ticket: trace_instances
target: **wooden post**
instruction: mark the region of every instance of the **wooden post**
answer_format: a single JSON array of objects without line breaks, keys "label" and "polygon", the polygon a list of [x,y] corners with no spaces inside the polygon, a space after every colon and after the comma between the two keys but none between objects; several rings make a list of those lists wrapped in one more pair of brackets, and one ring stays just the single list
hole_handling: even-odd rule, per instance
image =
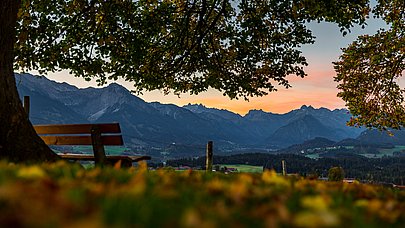
[{"label": "wooden post", "polygon": [[25,111],[28,117],[29,117],[30,107],[30,97],[28,96],[24,96],[23,105]]},{"label": "wooden post", "polygon": [[207,143],[206,152],[206,172],[212,172],[213,158],[213,143],[214,142],[210,141]]},{"label": "wooden post", "polygon": [[105,153],[104,146],[102,143],[101,134],[100,130],[98,126],[93,126],[91,130],[91,136],[92,140],[93,152],[95,160],[95,164],[97,165],[104,166],[106,163],[106,157]]},{"label": "wooden post", "polygon": [[285,160],[282,160],[282,171],[284,176],[286,176],[287,175],[286,166]]}]

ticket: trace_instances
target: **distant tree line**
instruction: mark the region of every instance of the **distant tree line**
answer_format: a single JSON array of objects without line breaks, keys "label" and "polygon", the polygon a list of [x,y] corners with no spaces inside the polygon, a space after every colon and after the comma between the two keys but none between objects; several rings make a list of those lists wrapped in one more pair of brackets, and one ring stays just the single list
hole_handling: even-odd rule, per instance
[{"label": "distant tree line", "polygon": [[[299,174],[303,176],[310,176],[327,177],[329,169],[333,167],[342,167],[345,173],[345,177],[350,178],[355,178],[362,181],[377,183],[391,183],[403,185],[405,180],[405,157],[393,157],[371,158],[367,158],[359,155],[347,154],[347,156],[337,157],[324,157],[317,160],[311,159],[300,155],[288,154],[273,154],[251,153],[249,154],[241,154],[226,156],[214,156],[214,164],[226,164],[230,165],[237,164],[246,164],[256,166],[261,166],[265,169],[273,169],[277,172],[282,173],[281,161],[285,160],[287,164],[287,172]],[[197,158],[185,158],[167,161],[165,166],[171,166],[175,167],[182,166],[199,167],[204,168],[205,164],[205,157]],[[153,166],[160,166],[157,164],[150,164]]]}]

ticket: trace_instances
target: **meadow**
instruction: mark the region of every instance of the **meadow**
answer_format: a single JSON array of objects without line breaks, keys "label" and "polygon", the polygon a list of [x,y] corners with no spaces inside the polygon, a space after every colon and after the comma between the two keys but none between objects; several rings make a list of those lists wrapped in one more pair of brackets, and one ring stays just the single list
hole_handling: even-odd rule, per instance
[{"label": "meadow", "polygon": [[[368,158],[374,158],[391,157],[396,155],[393,153],[405,151],[405,146],[401,145],[396,145],[391,148],[378,148],[376,149],[376,153],[358,153],[354,147],[352,146],[345,146],[346,149],[350,149],[353,150],[354,153]],[[322,149],[319,153],[313,152],[315,153],[305,154],[306,157],[313,159],[317,159],[321,158],[321,155],[326,152],[323,150]],[[326,151],[330,150],[332,151],[335,149],[326,149]]]},{"label": "meadow", "polygon": [[39,165],[18,165],[1,162],[0,167],[0,227],[342,227],[402,227],[405,222],[405,191],[377,186],[355,183],[330,182],[306,179],[296,176],[283,177],[278,175],[273,171],[267,171],[263,173],[234,173],[226,175],[221,173],[208,173],[192,171],[176,172],[170,169],[150,171],[144,163],[137,168],[122,169],[118,166],[114,167],[83,169],[80,165],[61,162]]},{"label": "meadow", "polygon": [[259,173],[263,172],[263,167],[261,166],[257,166],[241,164],[219,164],[220,167],[234,168],[237,169],[237,172],[246,173]]},{"label": "meadow", "polygon": [[[129,150],[125,147],[121,146],[105,146],[105,151],[107,155],[121,155],[127,150]],[[93,154],[93,150],[92,146],[73,146],[72,149],[73,149],[73,153],[78,153]]]}]

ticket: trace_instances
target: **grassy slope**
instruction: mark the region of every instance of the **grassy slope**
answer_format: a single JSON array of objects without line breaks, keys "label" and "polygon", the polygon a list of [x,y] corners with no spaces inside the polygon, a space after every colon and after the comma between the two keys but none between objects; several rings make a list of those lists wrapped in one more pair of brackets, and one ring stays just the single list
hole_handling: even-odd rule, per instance
[{"label": "grassy slope", "polygon": [[[125,147],[119,146],[105,146],[105,150],[107,155],[119,155],[123,153],[126,149]],[[92,146],[74,146],[73,149],[74,152],[76,153],[80,152],[83,153],[87,153],[91,154],[93,153]]]},{"label": "grassy slope", "polygon": [[239,171],[237,172],[246,173],[261,173],[263,171],[263,167],[261,166],[243,165],[242,164],[238,165],[234,165],[220,164],[221,167],[234,168],[235,168]]}]

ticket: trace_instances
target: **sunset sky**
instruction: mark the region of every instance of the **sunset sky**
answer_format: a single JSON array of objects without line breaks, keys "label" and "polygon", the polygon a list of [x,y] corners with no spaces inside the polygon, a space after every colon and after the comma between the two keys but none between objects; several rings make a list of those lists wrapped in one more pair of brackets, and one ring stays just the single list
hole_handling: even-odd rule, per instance
[{"label": "sunset sky", "polygon": [[[331,109],[340,108],[344,108],[344,102],[340,99],[336,97],[337,92],[336,85],[333,79],[335,73],[333,67],[332,62],[337,60],[341,52],[340,48],[345,47],[353,41],[360,34],[374,34],[377,30],[385,25],[381,20],[369,19],[367,28],[363,29],[357,27],[353,28],[351,33],[343,37],[338,28],[335,24],[327,23],[311,23],[309,26],[316,38],[315,44],[302,47],[303,54],[307,57],[309,65],[306,69],[308,76],[304,79],[293,76],[287,76],[293,88],[285,89],[280,87],[279,91],[271,93],[264,97],[252,98],[248,101],[243,100],[231,100],[227,97],[224,97],[220,92],[212,90],[196,95],[191,96],[187,94],[183,94],[180,98],[174,95],[165,95],[159,91],[147,92],[139,96],[147,102],[157,101],[163,103],[172,103],[181,106],[191,103],[203,104],[208,107],[213,107],[221,109],[226,109],[243,115],[252,109],[261,109],[268,112],[279,113],[285,113],[293,109],[299,108],[303,105],[310,105],[316,108],[323,107]],[[65,72],[59,72],[61,73],[49,74],[48,78],[60,82],[66,82],[77,86],[80,88],[91,87],[97,87],[95,81],[87,82],[84,79],[75,77]],[[121,81],[117,81],[131,91],[132,84]]]}]

